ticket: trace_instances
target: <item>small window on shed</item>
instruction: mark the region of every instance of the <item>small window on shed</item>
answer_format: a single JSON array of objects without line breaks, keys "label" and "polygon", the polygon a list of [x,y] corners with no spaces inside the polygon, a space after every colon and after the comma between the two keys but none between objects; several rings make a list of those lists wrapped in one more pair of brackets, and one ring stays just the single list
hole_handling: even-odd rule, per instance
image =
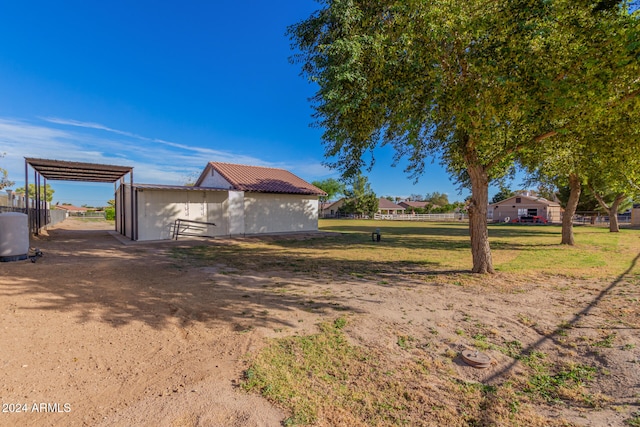
[{"label": "small window on shed", "polygon": [[517,203],[521,203],[521,198],[519,197],[517,198],[516,198],[515,202]]}]

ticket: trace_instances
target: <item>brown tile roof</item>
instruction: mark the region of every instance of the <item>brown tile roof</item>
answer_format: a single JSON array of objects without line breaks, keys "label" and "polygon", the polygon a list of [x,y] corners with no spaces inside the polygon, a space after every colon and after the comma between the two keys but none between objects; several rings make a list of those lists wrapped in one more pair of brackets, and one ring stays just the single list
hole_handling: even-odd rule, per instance
[{"label": "brown tile roof", "polygon": [[510,204],[514,203],[516,198],[524,199],[529,202],[536,202],[543,205],[552,206],[556,207],[561,205],[558,202],[550,201],[544,198],[536,196],[519,195],[515,195],[508,198],[500,201],[496,203],[490,203],[491,206],[506,204]]},{"label": "brown tile roof", "polygon": [[235,190],[242,191],[272,193],[298,194],[319,195],[325,195],[325,192],[300,178],[290,172],[282,169],[215,162],[210,162],[209,165],[232,185]]},{"label": "brown tile roof", "polygon": [[428,202],[424,201],[403,201],[399,203],[400,205],[409,208],[409,207],[418,208],[426,208]]},{"label": "brown tile roof", "polygon": [[379,209],[387,209],[404,210],[404,207],[398,205],[392,202],[385,198],[380,198],[379,201]]},{"label": "brown tile roof", "polygon": [[79,207],[71,205],[56,205],[52,208],[66,210],[70,212],[86,212],[88,209],[85,207]]},{"label": "brown tile roof", "polygon": [[343,202],[344,199],[339,199],[341,200],[333,201],[326,201],[324,204],[324,208],[325,210],[330,208],[335,205],[340,204],[338,203]]}]

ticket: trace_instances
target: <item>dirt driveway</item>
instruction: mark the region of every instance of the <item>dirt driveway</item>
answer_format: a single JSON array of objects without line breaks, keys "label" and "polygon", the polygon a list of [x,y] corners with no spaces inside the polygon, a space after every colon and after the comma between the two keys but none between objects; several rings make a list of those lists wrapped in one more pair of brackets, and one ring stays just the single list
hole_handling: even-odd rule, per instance
[{"label": "dirt driveway", "polygon": [[[346,314],[350,320],[347,332],[355,344],[379,348],[399,361],[411,352],[448,361],[452,377],[461,381],[495,382],[519,367],[501,352],[486,350],[495,362],[490,369],[475,370],[454,357],[482,333],[496,340],[521,342],[524,347],[546,352],[549,361],[564,359],[601,366],[607,370],[590,385],[594,394],[606,396],[605,405],[598,408],[555,406],[540,408],[547,415],[584,426],[621,425],[638,408],[640,381],[640,339],[638,335],[640,273],[616,282],[589,283],[551,278],[547,281],[501,284],[499,276],[482,285],[466,286],[413,275],[387,275],[384,280],[353,276],[319,280],[294,271],[237,271],[228,262],[195,267],[171,256],[171,247],[194,245],[202,242],[172,242],[124,245],[99,224],[67,220],[32,242],[45,253],[35,264],[27,261],[0,264],[0,370],[1,426],[30,425],[103,426],[279,426],[288,415],[259,397],[245,393],[238,386],[248,354],[264,346],[264,338],[313,333],[318,322]],[[398,336],[413,337],[416,343],[410,351],[398,347]],[[609,347],[597,346],[601,339],[612,336]],[[556,340],[552,334],[559,329],[563,336]]]},{"label": "dirt driveway", "polygon": [[235,383],[241,376],[241,360],[262,336],[257,330],[250,333],[229,314],[244,305],[243,290],[212,288],[210,273],[199,271],[184,271],[165,253],[172,244],[125,246],[104,230],[85,230],[96,224],[67,220],[32,243],[45,253],[36,263],[24,262],[1,263],[0,269],[0,394],[4,412],[0,413],[0,426],[30,425],[64,425],[269,426],[278,425],[286,416],[262,399],[236,390]]}]

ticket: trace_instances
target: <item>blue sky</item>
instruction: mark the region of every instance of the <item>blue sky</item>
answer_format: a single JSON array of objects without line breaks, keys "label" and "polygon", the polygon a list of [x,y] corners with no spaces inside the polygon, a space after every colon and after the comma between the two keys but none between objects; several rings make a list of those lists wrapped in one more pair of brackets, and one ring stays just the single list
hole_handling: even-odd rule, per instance
[{"label": "blue sky", "polygon": [[[182,2],[134,1],[88,2],[84,0],[55,2],[23,0],[0,3],[0,125],[0,153],[7,153],[0,163],[18,187],[24,185],[24,157],[32,157],[133,166],[135,183],[181,184],[204,168],[209,160],[284,168],[309,181],[340,177],[337,172],[324,168],[320,129],[310,127],[312,110],[308,100],[316,90],[288,60],[292,53],[285,28],[309,16],[319,6],[314,0],[237,0],[233,2],[193,1]],[[447,193],[451,201],[464,199],[439,165],[431,164],[416,186],[400,166],[393,168],[390,149],[380,149],[376,154],[376,166],[367,175],[377,195],[407,196],[437,191]],[[100,206],[113,197],[113,185],[52,181],[56,202]]]}]

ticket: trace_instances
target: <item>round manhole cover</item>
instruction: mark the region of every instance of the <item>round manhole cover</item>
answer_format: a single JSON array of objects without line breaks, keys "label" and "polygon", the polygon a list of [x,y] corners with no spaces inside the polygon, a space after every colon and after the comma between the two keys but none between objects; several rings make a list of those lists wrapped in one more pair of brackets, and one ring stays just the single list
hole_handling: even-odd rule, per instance
[{"label": "round manhole cover", "polygon": [[491,366],[491,359],[486,355],[475,350],[464,350],[462,353],[462,358],[467,364],[476,368],[486,368]]}]

